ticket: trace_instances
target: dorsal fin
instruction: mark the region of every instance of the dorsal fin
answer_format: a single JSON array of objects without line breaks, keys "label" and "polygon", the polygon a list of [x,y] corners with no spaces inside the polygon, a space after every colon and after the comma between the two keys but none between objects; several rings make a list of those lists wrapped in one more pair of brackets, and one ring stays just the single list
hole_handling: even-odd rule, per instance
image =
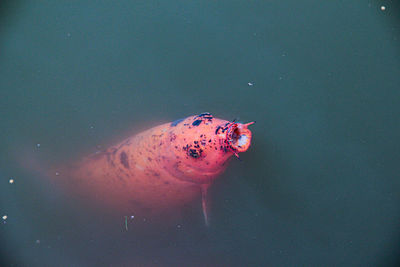
[{"label": "dorsal fin", "polygon": [[203,214],[205,222],[205,224],[208,228],[209,224],[208,209],[207,193],[209,185],[207,184],[202,184],[201,186],[202,202],[202,206]]}]

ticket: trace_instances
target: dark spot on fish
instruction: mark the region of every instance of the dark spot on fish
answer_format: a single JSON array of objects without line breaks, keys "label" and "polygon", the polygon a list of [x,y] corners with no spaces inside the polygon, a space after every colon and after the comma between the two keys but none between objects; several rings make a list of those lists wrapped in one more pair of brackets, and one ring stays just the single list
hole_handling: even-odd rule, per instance
[{"label": "dark spot on fish", "polygon": [[220,146],[220,150],[224,152],[228,152],[228,148],[225,146]]},{"label": "dark spot on fish", "polygon": [[214,118],[213,117],[210,113],[206,112],[205,112],[203,113],[202,113],[197,116],[195,116],[195,120],[197,118],[201,118],[206,119],[210,121]]},{"label": "dark spot on fish", "polygon": [[223,127],[219,126],[218,126],[215,132],[215,134],[218,134],[218,131]]},{"label": "dark spot on fish", "polygon": [[153,158],[148,157],[148,161],[150,161],[151,163],[152,159]]},{"label": "dark spot on fish", "polygon": [[189,149],[189,155],[194,158],[199,158],[201,155],[201,151],[202,150],[198,151],[195,149]]},{"label": "dark spot on fish", "polygon": [[180,119],[178,119],[172,122],[170,126],[175,127],[176,126],[184,120],[184,118]]},{"label": "dark spot on fish", "polygon": [[212,142],[212,140],[210,138],[208,142]]},{"label": "dark spot on fish", "polygon": [[125,152],[122,152],[120,155],[120,161],[123,166],[128,169],[129,169],[129,163],[127,155]]},{"label": "dark spot on fish", "polygon": [[167,181],[165,181],[164,184],[168,185],[170,183]]},{"label": "dark spot on fish", "polygon": [[200,119],[196,120],[192,123],[193,126],[197,126],[201,124],[202,120],[198,120]]}]

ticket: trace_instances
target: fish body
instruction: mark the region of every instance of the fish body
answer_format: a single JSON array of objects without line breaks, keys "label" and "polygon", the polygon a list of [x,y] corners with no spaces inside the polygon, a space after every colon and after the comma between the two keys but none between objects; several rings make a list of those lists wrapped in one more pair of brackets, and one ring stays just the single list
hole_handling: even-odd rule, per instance
[{"label": "fish body", "polygon": [[189,117],[160,125],[128,138],[104,151],[90,155],[64,172],[59,174],[58,177],[65,177],[70,187],[92,201],[105,207],[144,217],[167,213],[172,209],[177,209],[202,194],[203,214],[208,224],[207,205],[207,189],[212,183],[226,168],[228,159],[232,156],[247,150],[251,142],[251,131],[246,127],[252,123],[243,124],[215,118],[209,113],[203,113],[198,115]]}]

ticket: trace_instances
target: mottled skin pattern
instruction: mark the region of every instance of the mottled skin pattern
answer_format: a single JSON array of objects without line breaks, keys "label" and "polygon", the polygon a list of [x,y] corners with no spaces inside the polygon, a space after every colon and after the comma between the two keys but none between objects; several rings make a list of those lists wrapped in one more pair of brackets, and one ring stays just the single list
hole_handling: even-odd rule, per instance
[{"label": "mottled skin pattern", "polygon": [[[247,129],[247,125],[214,118],[208,113],[201,114],[155,127],[129,138],[105,151],[96,153],[86,158],[80,163],[60,176],[69,177],[72,186],[88,198],[105,207],[144,216],[165,212],[172,208],[176,208],[199,196],[202,188],[207,189],[214,179],[224,171],[228,159],[233,155],[246,150],[250,144],[251,132]],[[245,134],[249,139],[245,147],[237,147],[235,141],[240,133]],[[226,141],[229,137],[231,142]]]}]

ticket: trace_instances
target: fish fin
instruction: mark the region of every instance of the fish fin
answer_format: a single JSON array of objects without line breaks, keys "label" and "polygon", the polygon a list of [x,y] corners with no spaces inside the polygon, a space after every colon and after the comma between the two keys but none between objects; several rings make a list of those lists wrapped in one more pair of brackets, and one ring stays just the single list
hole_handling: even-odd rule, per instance
[{"label": "fish fin", "polygon": [[207,195],[209,185],[208,184],[204,184],[202,185],[201,185],[202,203],[202,209],[205,222],[205,224],[208,228],[209,224],[208,210]]},{"label": "fish fin", "polygon": [[238,153],[235,152],[234,154],[240,162],[241,161],[242,161]]}]

